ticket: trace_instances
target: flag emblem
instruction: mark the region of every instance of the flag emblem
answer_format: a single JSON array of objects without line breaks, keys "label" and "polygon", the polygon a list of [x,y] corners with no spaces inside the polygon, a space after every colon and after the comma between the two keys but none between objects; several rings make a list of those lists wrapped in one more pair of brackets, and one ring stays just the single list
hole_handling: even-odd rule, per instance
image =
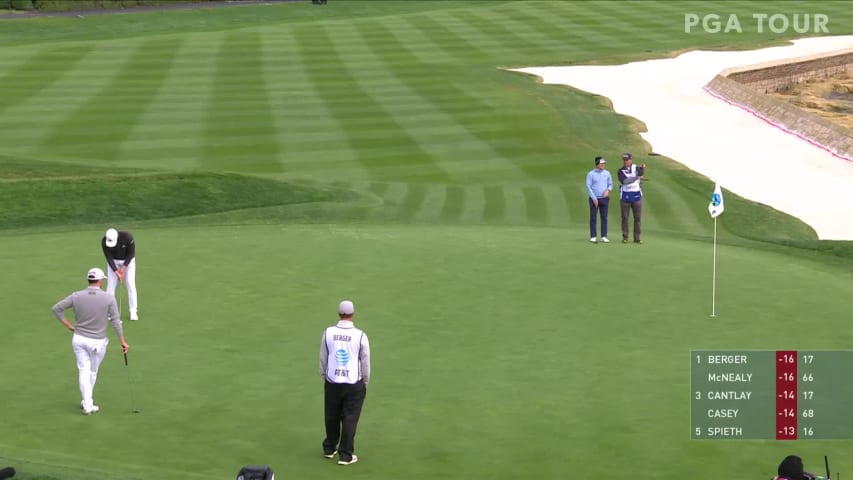
[{"label": "flag emblem", "polygon": [[724,202],[721,189],[719,184],[716,184],[715,189],[711,197],[711,200],[708,207],[711,217],[715,218],[724,212]]}]

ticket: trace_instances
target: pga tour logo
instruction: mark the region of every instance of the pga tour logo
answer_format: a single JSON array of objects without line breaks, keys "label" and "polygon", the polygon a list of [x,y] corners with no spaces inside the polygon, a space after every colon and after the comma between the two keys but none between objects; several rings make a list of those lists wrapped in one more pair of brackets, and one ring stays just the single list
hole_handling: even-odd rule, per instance
[{"label": "pga tour logo", "polygon": [[[793,31],[797,33],[829,33],[828,25],[829,17],[824,14],[795,14],[789,15],[778,13],[774,14],[760,13],[753,13],[746,24],[750,30],[761,34],[767,31],[778,34]],[[702,16],[692,13],[686,13],[684,17],[684,23],[685,33],[692,33],[696,31],[708,33],[730,32],[743,33],[744,29],[742,19],[735,14],[730,14],[726,17],[716,14],[707,14]]]}]

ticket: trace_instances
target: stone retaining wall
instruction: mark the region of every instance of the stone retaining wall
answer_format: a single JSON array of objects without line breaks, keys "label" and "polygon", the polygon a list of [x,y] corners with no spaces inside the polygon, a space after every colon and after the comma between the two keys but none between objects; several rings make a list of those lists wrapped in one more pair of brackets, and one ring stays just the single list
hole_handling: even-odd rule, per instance
[{"label": "stone retaining wall", "polygon": [[802,110],[790,103],[773,98],[765,94],[809,79],[828,76],[844,71],[849,75],[853,75],[853,49],[845,51],[786,60],[724,70],[705,86],[707,91],[749,111],[778,127],[797,135],[831,152],[835,155],[853,162],[853,130],[812,113]]},{"label": "stone retaining wall", "polygon": [[849,50],[779,61],[727,70],[720,74],[743,84],[747,84],[760,91],[766,93],[782,91],[793,85],[815,78],[824,78],[840,74],[846,74],[853,77],[853,48]]}]

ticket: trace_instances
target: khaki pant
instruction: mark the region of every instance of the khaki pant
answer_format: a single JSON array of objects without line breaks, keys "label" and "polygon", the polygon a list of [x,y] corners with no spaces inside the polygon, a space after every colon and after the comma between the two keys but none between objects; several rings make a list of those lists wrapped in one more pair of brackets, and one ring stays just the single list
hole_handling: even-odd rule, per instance
[{"label": "khaki pant", "polygon": [[621,224],[623,241],[629,239],[629,224],[628,222],[630,213],[633,212],[633,216],[634,220],[633,225],[633,240],[636,242],[640,242],[641,237],[642,199],[635,202],[621,202]]}]

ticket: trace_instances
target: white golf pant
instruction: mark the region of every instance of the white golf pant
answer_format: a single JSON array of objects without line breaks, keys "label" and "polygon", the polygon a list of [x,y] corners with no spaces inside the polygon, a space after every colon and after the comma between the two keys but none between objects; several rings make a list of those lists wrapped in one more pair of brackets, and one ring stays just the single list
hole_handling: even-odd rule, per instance
[{"label": "white golf pant", "polygon": [[72,338],[72,346],[77,362],[79,387],[81,395],[83,408],[87,410],[91,410],[93,406],[93,391],[96,383],[99,367],[106,353],[107,346],[109,342],[108,338],[98,339],[89,338],[75,333]]},{"label": "white golf pant", "polygon": [[[137,292],[135,282],[135,274],[136,258],[133,258],[126,267],[124,283],[126,284],[128,301],[128,308],[130,313],[133,314],[137,312]],[[107,265],[108,280],[107,285],[107,292],[111,295],[115,295],[115,291],[118,280],[116,273]],[[124,265],[124,260],[114,260],[117,267]]]}]

